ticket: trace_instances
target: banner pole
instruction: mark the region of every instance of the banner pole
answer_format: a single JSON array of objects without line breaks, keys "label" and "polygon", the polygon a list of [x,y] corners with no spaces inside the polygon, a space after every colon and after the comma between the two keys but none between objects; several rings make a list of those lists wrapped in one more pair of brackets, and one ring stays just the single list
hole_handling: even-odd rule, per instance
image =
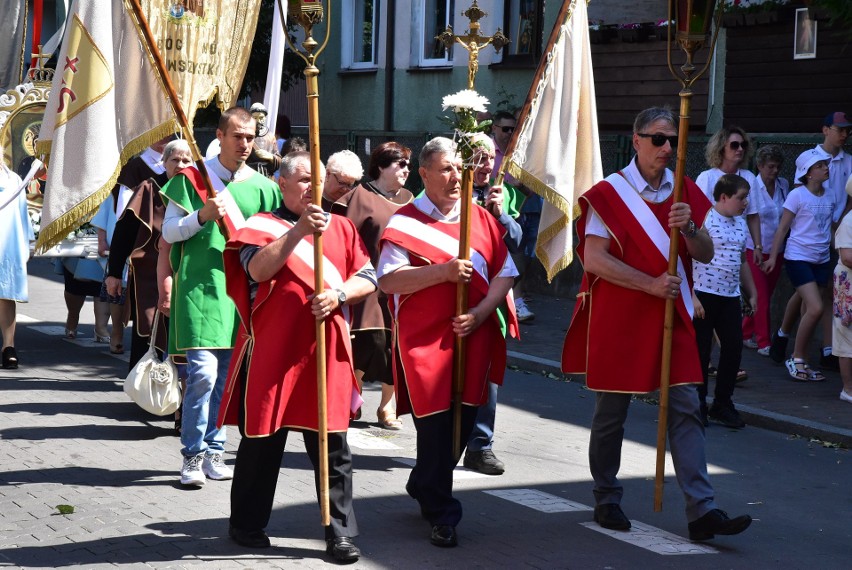
[{"label": "banner pole", "polygon": [[[174,86],[168,73],[152,32],[138,0],[126,0],[130,6],[148,53],[150,54],[161,81],[161,84],[169,99],[179,124],[183,130],[186,140],[189,145],[195,164],[202,176],[208,198],[214,198],[216,194],[193,133],[193,130],[184,111]],[[230,233],[223,220],[219,218],[216,222],[226,241],[230,238]]]}]

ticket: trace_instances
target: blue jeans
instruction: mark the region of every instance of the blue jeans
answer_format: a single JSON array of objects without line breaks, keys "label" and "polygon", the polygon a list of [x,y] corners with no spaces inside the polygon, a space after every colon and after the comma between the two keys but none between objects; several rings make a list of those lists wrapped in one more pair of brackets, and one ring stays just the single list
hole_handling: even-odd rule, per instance
[{"label": "blue jeans", "polygon": [[492,448],[495,425],[496,409],[498,393],[498,385],[488,381],[488,387],[489,395],[488,402],[478,408],[475,424],[472,432],[467,444],[467,451],[476,452]]},{"label": "blue jeans", "polygon": [[226,430],[224,426],[220,429],[216,428],[217,419],[233,349],[195,349],[186,351],[187,363],[187,372],[186,389],[183,396],[183,404],[181,434],[182,454],[187,458],[207,452],[220,453],[224,452],[224,443],[226,439]]}]

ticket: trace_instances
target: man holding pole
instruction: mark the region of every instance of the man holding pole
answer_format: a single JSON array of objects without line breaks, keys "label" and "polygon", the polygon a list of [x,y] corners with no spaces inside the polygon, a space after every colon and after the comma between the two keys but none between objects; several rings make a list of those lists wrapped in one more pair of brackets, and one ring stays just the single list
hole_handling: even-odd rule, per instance
[{"label": "man holding pole", "polygon": [[[417,457],[406,487],[408,494],[419,502],[422,514],[432,527],[430,541],[437,546],[451,547],[457,544],[456,526],[462,517],[461,503],[452,496],[453,470],[459,459],[454,453],[452,400],[453,348],[456,335],[466,337],[467,352],[462,399],[460,448],[468,441],[479,407],[488,400],[487,382],[502,384],[506,358],[505,340],[500,331],[495,309],[507,296],[517,272],[503,241],[505,231],[488,211],[478,206],[472,205],[470,233],[472,260],[459,260],[461,197],[461,163],[454,142],[439,136],[426,143],[419,156],[420,172],[426,192],[392,216],[382,236],[382,247],[377,269],[380,287],[389,297],[395,326],[393,343],[395,384],[399,414],[412,412],[417,433]],[[455,316],[457,285],[460,281],[469,282],[469,311],[461,316]]]},{"label": "man holding pole", "polygon": [[[314,466],[318,498],[320,494],[318,394],[317,390],[316,339],[309,332],[316,321],[325,320],[326,357],[330,524],[326,529],[327,551],[339,562],[354,562],[361,553],[351,540],[359,533],[352,507],[352,460],[346,436],[353,404],[358,402],[348,325],[350,305],[359,302],[376,290],[375,272],[365,247],[353,223],[344,217],[326,214],[318,205],[312,204],[310,155],[305,151],[285,155],[281,165],[279,181],[284,204],[273,212],[255,215],[230,240],[224,254],[228,291],[238,308],[241,324],[218,422],[239,425],[243,437],[238,450],[231,496],[230,537],[240,545],[252,548],[269,547],[270,541],[264,530],[269,522],[277,480],[288,434],[292,429],[303,433],[306,451]],[[325,289],[314,296],[313,244],[315,233],[322,233]]]},{"label": "man holding pole", "polygon": [[[624,489],[618,480],[625,419],[633,393],[646,393],[659,389],[665,300],[676,300],[669,398],[668,433],[677,479],[685,497],[690,540],[703,540],[742,532],[752,523],[748,514],[730,519],[725,512],[717,508],[706,468],[704,430],[700,415],[697,386],[702,380],[692,319],[691,286],[692,258],[705,264],[713,258],[713,241],[700,225],[711,205],[693,181],[685,179],[683,202],[673,203],[674,175],[667,167],[677,147],[677,122],[670,109],[652,108],[640,112],[633,123],[633,145],[637,154],[627,167],[592,187],[580,197],[581,216],[576,224],[580,241],[577,250],[585,271],[575,311],[565,342],[562,359],[564,372],[585,373],[588,387],[597,392],[589,449],[590,468],[595,484],[595,521],[605,529],[628,530],[632,525],[619,506]],[[679,228],[681,235],[678,276],[668,275],[669,228]],[[629,326],[612,326],[631,314]]]},{"label": "man holding pole", "polygon": [[216,422],[237,326],[235,306],[226,293],[222,254],[226,241],[219,224],[234,231],[245,223],[245,219],[259,212],[272,210],[280,204],[281,196],[276,184],[245,165],[255,136],[255,121],[246,109],[235,107],[225,111],[220,119],[217,134],[222,153],[204,163],[218,196],[208,199],[199,171],[193,167],[185,169],[171,179],[161,190],[167,204],[162,230],[163,239],[171,244],[171,265],[174,272],[168,354],[186,353],[188,376],[183,398],[181,437],[183,461],[180,480],[183,485],[202,486],[208,478],[215,480],[232,479],[231,469],[222,461],[226,431],[217,427]]}]

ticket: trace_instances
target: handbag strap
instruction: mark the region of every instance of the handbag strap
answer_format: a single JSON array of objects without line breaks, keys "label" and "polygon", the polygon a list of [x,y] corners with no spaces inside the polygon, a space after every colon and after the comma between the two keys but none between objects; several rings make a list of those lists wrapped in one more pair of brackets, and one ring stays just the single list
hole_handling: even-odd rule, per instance
[{"label": "handbag strap", "polygon": [[156,337],[158,329],[158,322],[160,314],[159,309],[156,309],[151,333],[151,339],[149,345],[149,350],[153,352],[155,349],[156,341]]}]

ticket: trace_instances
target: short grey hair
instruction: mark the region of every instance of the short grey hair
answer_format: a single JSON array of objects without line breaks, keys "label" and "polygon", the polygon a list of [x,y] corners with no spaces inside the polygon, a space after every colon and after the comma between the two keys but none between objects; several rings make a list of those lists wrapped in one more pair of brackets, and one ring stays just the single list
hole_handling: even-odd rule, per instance
[{"label": "short grey hair", "polygon": [[420,166],[424,167],[428,167],[435,155],[439,155],[443,156],[448,155],[454,156],[457,151],[457,146],[452,140],[445,137],[435,137],[426,143],[421,150],[418,158]]},{"label": "short grey hair", "polygon": [[360,181],[364,174],[363,166],[359,157],[353,152],[349,150],[343,150],[331,155],[327,160],[326,169],[330,172],[337,173],[352,178],[357,181]]},{"label": "short grey hair", "polygon": [[[311,161],[309,152],[305,151],[298,151],[289,153],[283,157],[279,171],[279,177],[288,177],[294,174],[299,163],[303,161],[310,165]],[[321,161],[320,164],[320,178],[324,178],[325,174],[325,168]]]},{"label": "short grey hair", "polygon": [[169,159],[171,155],[178,151],[183,151],[191,153],[190,147],[187,141],[183,139],[177,139],[169,142],[164,148],[162,154],[162,161],[165,162]]},{"label": "short grey hair", "polygon": [[670,124],[672,128],[677,129],[678,123],[673,111],[668,107],[654,107],[643,110],[639,113],[634,120],[633,129],[633,133],[642,133],[653,123],[661,120]]},{"label": "short grey hair", "polygon": [[759,148],[756,153],[756,161],[758,166],[762,166],[768,162],[777,162],[780,167],[784,161],[784,155],[780,146],[775,144],[769,144]]}]

